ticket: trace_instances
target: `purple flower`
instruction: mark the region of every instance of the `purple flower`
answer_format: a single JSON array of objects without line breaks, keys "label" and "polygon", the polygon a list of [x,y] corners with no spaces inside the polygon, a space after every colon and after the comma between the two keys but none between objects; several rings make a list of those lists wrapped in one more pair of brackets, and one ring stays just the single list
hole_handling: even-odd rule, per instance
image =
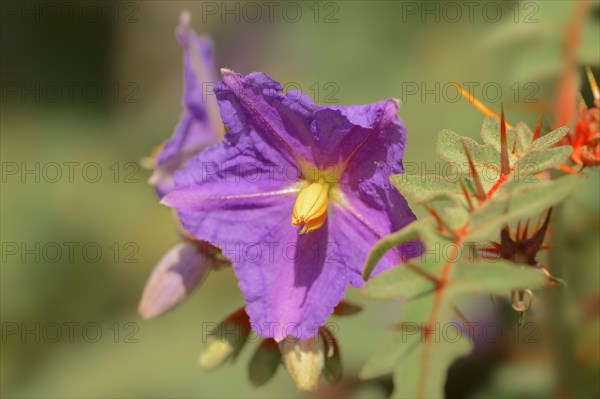
[{"label": "purple flower", "polygon": [[180,24],[177,30],[177,37],[184,50],[184,95],[183,99],[184,111],[171,139],[165,142],[156,157],[156,168],[149,182],[156,187],[157,193],[161,198],[174,188],[172,176],[174,171],[185,164],[189,160],[207,146],[216,143],[222,139],[224,132],[212,86],[217,82],[212,41],[206,37],[199,37],[190,26],[190,13],[182,12],[180,20]]},{"label": "purple flower", "polygon": [[[281,85],[262,73],[253,73],[245,77],[223,69],[223,79],[215,88],[222,118],[229,132],[223,143],[208,148],[175,173],[176,188],[162,200],[164,204],[177,209],[184,228],[195,237],[221,247],[223,254],[231,259],[246,302],[253,329],[263,338],[272,337],[279,341],[289,336],[307,339],[317,334],[343,296],[347,286],[362,287],[361,271],[369,249],[382,237],[403,227],[415,219],[405,200],[388,182],[389,175],[403,173],[402,158],[406,141],[406,129],[397,116],[398,101],[388,100],[368,105],[324,107],[315,105],[309,97],[298,91],[282,94]],[[374,272],[379,273],[416,254],[413,246],[408,245],[389,252]]]},{"label": "purple flower", "polygon": [[[184,12],[181,16],[177,34],[178,39],[184,49],[184,113],[171,138],[162,147],[156,158],[156,167],[149,182],[156,187],[157,194],[162,197],[174,188],[173,172],[207,146],[218,142],[224,134],[224,128],[219,115],[215,96],[212,90],[217,79],[214,64],[213,46],[210,39],[198,36],[190,27],[190,13]],[[186,298],[193,289],[199,285],[210,270],[223,264],[215,255],[218,251],[206,244],[198,242],[180,231],[183,242],[176,245],[159,261],[145,287],[138,311],[145,318],[153,318],[166,313]]]}]

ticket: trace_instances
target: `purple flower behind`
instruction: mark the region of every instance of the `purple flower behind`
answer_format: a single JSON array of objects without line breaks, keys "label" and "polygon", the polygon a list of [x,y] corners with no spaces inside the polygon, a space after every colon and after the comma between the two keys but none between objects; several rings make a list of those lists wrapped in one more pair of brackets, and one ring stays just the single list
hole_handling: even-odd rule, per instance
[{"label": "purple flower behind", "polygon": [[177,30],[177,37],[184,50],[184,95],[183,99],[184,111],[171,139],[167,140],[156,157],[156,168],[149,182],[156,187],[157,194],[161,197],[173,189],[174,185],[172,178],[173,172],[206,147],[216,143],[223,138],[224,130],[220,117],[213,89],[217,81],[212,41],[207,37],[199,37],[190,26],[190,14],[185,12],[181,16],[180,24]]},{"label": "purple flower behind", "polygon": [[[214,53],[211,40],[205,37],[199,37],[190,26],[190,14],[185,12],[181,14],[177,37],[184,50],[184,95],[183,99],[184,111],[171,139],[165,142],[156,157],[156,166],[149,182],[155,186],[157,194],[161,198],[174,188],[173,173],[209,145],[215,144],[222,139],[224,131],[213,90],[214,85],[217,81],[214,63]],[[152,318],[162,315],[173,308],[189,295],[192,290],[199,285],[210,270],[224,263],[214,256],[218,251],[203,243],[196,242],[184,232],[180,232],[183,242],[176,245],[159,261],[146,285],[139,307],[139,313],[146,318]]]},{"label": "purple flower behind", "polygon": [[[229,131],[222,144],[208,148],[175,173],[176,188],[162,200],[164,204],[177,209],[184,228],[196,238],[221,247],[223,254],[231,259],[246,301],[253,329],[262,337],[283,340],[287,335],[307,339],[315,335],[344,295],[347,285],[362,287],[361,273],[368,251],[380,238],[409,224],[416,218],[402,196],[392,188],[388,179],[390,175],[403,172],[402,161],[406,140],[406,129],[397,116],[398,104],[394,99],[367,105],[324,107],[315,105],[308,96],[296,91],[283,94],[281,85],[264,74],[253,73],[245,77],[224,69],[223,79],[215,89],[222,118]],[[414,245],[406,245],[389,252],[375,270],[377,274],[417,254]]]}]

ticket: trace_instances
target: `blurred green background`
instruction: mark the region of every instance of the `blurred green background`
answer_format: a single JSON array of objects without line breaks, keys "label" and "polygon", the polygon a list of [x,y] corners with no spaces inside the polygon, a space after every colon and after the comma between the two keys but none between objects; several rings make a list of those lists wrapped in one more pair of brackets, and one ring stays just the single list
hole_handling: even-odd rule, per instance
[{"label": "blurred green background", "polygon": [[[555,87],[563,68],[562,53],[576,1],[478,2],[470,15],[466,3],[388,1],[275,2],[272,16],[263,2],[186,2],[166,1],[58,3],[3,1],[1,21],[1,149],[2,171],[1,210],[1,396],[8,397],[295,397],[299,395],[283,369],[264,387],[256,389],[246,379],[246,365],[255,345],[246,348],[236,363],[205,374],[197,366],[197,354],[202,344],[203,322],[216,323],[243,304],[232,270],[211,273],[205,284],[177,309],[160,319],[144,322],[135,310],[146,280],[159,257],[178,241],[169,211],[158,204],[139,161],[171,134],[182,110],[182,51],[173,34],[182,9],[190,10],[195,31],[213,36],[219,66],[240,72],[263,71],[291,89],[302,88],[320,103],[361,104],[396,96],[402,101],[400,115],[410,131],[405,163],[412,162],[420,171],[440,169],[434,147],[437,132],[445,127],[477,138],[482,116],[447,86],[452,81],[475,84],[474,94],[496,112],[504,102],[509,121],[523,120],[533,126],[538,118],[537,106],[555,101]],[[552,259],[553,272],[570,284],[540,302],[530,320],[546,320],[555,313],[554,323],[542,324],[539,343],[509,343],[479,360],[454,376],[461,392],[478,397],[592,396],[598,393],[599,348],[598,293],[600,289],[598,219],[599,189],[597,171],[591,171],[584,187],[558,217],[556,239],[561,244]],[[355,289],[347,295],[366,307],[359,315],[336,320],[347,379],[338,390],[324,386],[317,397],[385,397],[391,386],[385,379],[356,386],[356,372],[399,317],[399,304],[365,301]],[[592,66],[597,77],[600,60],[600,3],[591,1],[577,49],[578,64]],[[592,317],[580,319],[579,310],[592,305]],[[581,92],[591,105],[589,87],[584,79]],[[482,386],[467,389],[475,378]],[[551,114],[544,123],[551,129]]]}]

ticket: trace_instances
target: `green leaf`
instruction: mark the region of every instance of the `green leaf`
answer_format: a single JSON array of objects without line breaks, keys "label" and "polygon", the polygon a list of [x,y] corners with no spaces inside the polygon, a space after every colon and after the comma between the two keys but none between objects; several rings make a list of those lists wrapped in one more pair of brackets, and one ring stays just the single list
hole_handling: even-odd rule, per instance
[{"label": "green leaf", "polygon": [[368,280],[373,270],[384,255],[391,249],[407,242],[420,239],[427,245],[427,242],[435,242],[438,238],[432,235],[432,227],[435,223],[432,217],[426,217],[413,222],[402,229],[379,240],[370,251],[363,269],[363,279]]},{"label": "green leaf", "polygon": [[[500,152],[500,121],[496,118],[491,116],[484,118],[480,132],[481,138],[483,139],[484,143],[490,145]],[[508,133],[509,128],[506,132]]]},{"label": "green leaf", "polygon": [[443,130],[438,134],[437,150],[441,157],[449,162],[453,162],[460,166],[461,170],[465,170],[464,166],[468,164],[468,160],[465,152],[464,147],[468,149],[474,164],[480,168],[487,169],[493,166],[499,170],[500,166],[500,152],[493,145],[487,144],[480,145],[474,140],[468,137],[459,136],[458,134],[450,130]]},{"label": "green leaf", "polygon": [[[464,151],[464,147],[468,149],[484,189],[487,193],[497,182],[500,177],[500,123],[495,117],[486,117],[480,131],[485,144],[481,145],[467,137],[462,137],[449,130],[442,130],[438,137],[437,150],[441,158],[447,161],[455,163],[463,176],[470,176],[467,157]],[[551,168],[555,168],[566,161],[572,150],[570,146],[552,147],[568,133],[568,128],[562,127],[552,131],[532,142],[533,134],[525,123],[519,122],[515,129],[507,129],[507,143],[511,173],[506,179],[510,182],[521,182],[527,178]],[[429,199],[435,197],[436,187],[430,187]],[[443,186],[441,191],[451,191],[450,187]],[[514,147],[515,153],[511,153]],[[422,191],[428,190],[424,187]],[[423,200],[428,200],[427,196]]]},{"label": "green leaf", "polygon": [[395,369],[407,350],[417,344],[415,341],[419,339],[419,335],[411,333],[417,328],[412,328],[410,332],[403,330],[399,327],[397,330],[388,335],[381,346],[375,352],[359,372],[359,377],[363,379],[369,379],[391,374]]},{"label": "green leaf", "polygon": [[454,283],[447,289],[456,292],[456,297],[466,294],[486,294],[505,295],[512,290],[542,287],[548,278],[539,269],[506,261],[501,259],[489,259],[471,263],[462,263],[453,274]]},{"label": "green leaf", "polygon": [[516,150],[516,154],[520,156],[524,154],[527,150],[533,139],[533,133],[527,124],[523,122],[519,121],[516,125],[516,134],[517,144],[515,150]]},{"label": "green leaf", "polygon": [[[363,293],[367,296],[376,299],[389,299],[399,297],[406,299],[410,299],[435,291],[435,284],[434,280],[425,278],[423,273],[429,273],[436,278],[443,264],[435,261],[425,262],[418,260],[416,261],[409,261],[409,266],[405,263],[384,272],[375,277],[367,282],[363,289]],[[427,260],[426,256],[420,256],[423,259]]]},{"label": "green leaf", "polygon": [[443,340],[439,342],[432,341],[427,345],[418,342],[413,344],[397,365],[394,374],[394,390],[391,398],[444,398],[444,387],[448,369],[457,358],[467,355],[471,351],[472,345],[464,335],[461,337],[461,332],[454,332],[455,326],[447,324],[444,331],[449,336],[458,337],[456,342],[448,342]]},{"label": "green leaf", "polygon": [[[533,134],[529,131],[530,135],[523,129],[523,123],[518,123],[516,128],[507,128],[507,146],[509,150],[509,160],[512,164],[517,159],[515,155],[510,152],[514,146],[517,154],[521,154],[530,145]],[[485,144],[495,148],[498,158],[501,150],[501,143],[500,139],[501,135],[500,128],[500,121],[494,117],[486,117],[483,122],[480,134]],[[522,142],[528,138],[530,139],[526,143]],[[519,148],[523,151],[518,152]],[[518,143],[515,145],[515,140]]]},{"label": "green leaf", "polygon": [[[468,191],[473,193],[474,180],[465,150],[469,153],[483,190],[487,193],[498,183],[501,177],[500,161],[501,157],[500,123],[495,117],[486,117],[482,123],[481,134],[484,144],[479,144],[471,138],[461,136],[450,130],[443,130],[439,133],[436,145],[436,149],[442,159],[450,163],[450,170],[455,171],[456,175],[440,176],[425,175],[421,176],[402,174],[392,176],[390,180],[403,196],[417,203],[424,203],[436,200],[451,199],[456,205],[467,204],[458,179],[465,178],[465,186],[472,189]],[[572,150],[569,146],[553,147],[568,131],[567,127],[557,129],[541,137],[533,142],[533,133],[526,124],[519,122],[515,128],[507,129],[507,144],[510,172],[504,184],[519,183],[535,181],[534,175],[551,168],[555,168],[566,161]]]},{"label": "green leaf", "polygon": [[456,206],[452,207],[445,207],[442,212],[440,216],[447,227],[455,231],[460,229],[467,225],[468,221],[470,215],[468,210],[462,206]]},{"label": "green leaf", "polygon": [[[453,286],[448,290],[456,291],[459,297],[462,292],[473,293],[490,293],[501,295],[515,288],[527,288],[541,285],[546,279],[545,275],[534,268],[507,262],[500,259],[487,259],[487,260],[469,263],[457,263]],[[441,270],[444,265],[443,258],[437,254],[423,254],[420,260],[403,264],[384,272],[367,282],[362,292],[369,297],[379,299],[401,298],[409,300],[434,292],[436,287],[434,280],[424,277],[424,273],[428,273],[432,278],[441,279]],[[516,287],[519,283],[524,285]],[[508,280],[502,280],[503,276]]]},{"label": "green leaf", "polygon": [[458,177],[452,177],[428,175],[416,175],[398,174],[390,177],[391,182],[403,196],[417,203],[427,202],[436,199],[450,199],[456,202],[462,200],[462,193],[458,181]]},{"label": "green leaf", "polygon": [[515,164],[513,174],[514,178],[510,179],[519,182],[527,181],[527,178],[548,169],[554,168],[566,162],[573,149],[571,146],[561,146],[552,149],[540,151],[530,151]]},{"label": "green leaf", "polygon": [[571,175],[550,181],[541,180],[536,184],[513,185],[503,186],[495,196],[478,207],[471,215],[467,233],[462,239],[466,242],[486,242],[498,238],[500,230],[509,223],[538,215],[545,210],[565,200],[573,191],[583,178],[579,175]]},{"label": "green leaf", "polygon": [[437,151],[441,158],[454,164],[462,176],[471,176],[467,156],[464,149],[466,147],[469,153],[482,183],[483,187],[486,192],[497,182],[500,176],[500,153],[492,145],[488,144],[480,145],[472,139],[467,137],[462,137],[450,130],[443,130],[438,134]]},{"label": "green leaf", "polygon": [[[442,398],[447,370],[455,359],[468,353],[471,348],[468,338],[457,329],[455,323],[451,323],[453,314],[451,299],[446,298],[443,291],[441,298],[433,294],[421,297],[407,302],[403,310],[403,321],[395,334],[394,341],[400,345],[396,348],[387,347],[389,353],[385,359],[388,365],[396,352],[396,360],[392,367],[394,375],[394,390],[392,398]],[[362,370],[361,375],[367,375],[384,370],[375,357],[371,359],[371,369]],[[435,318],[432,331],[434,335],[428,334],[424,327],[435,312]]]},{"label": "green leaf", "polygon": [[529,148],[529,151],[539,151],[544,150],[550,148],[560,141],[569,131],[569,127],[563,126],[544,135],[539,138],[532,143]]}]

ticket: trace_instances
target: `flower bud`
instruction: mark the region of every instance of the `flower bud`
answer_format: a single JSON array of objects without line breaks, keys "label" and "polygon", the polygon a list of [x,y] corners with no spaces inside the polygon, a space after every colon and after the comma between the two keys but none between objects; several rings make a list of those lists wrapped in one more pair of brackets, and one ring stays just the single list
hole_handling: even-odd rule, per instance
[{"label": "flower bud", "polygon": [[313,391],[317,386],[319,378],[324,367],[325,358],[323,341],[316,337],[311,338],[307,340],[302,340],[292,337],[288,337],[279,343],[281,353],[288,372],[299,390],[304,391]]},{"label": "flower bud", "polygon": [[199,285],[206,276],[211,267],[213,262],[211,258],[201,253],[193,244],[186,242],[177,245],[167,252],[158,263],[151,275],[145,287],[138,309],[139,314],[146,319],[151,319],[161,315],[172,309],[186,298],[193,289]]},{"label": "flower bud", "polygon": [[229,359],[235,359],[247,341],[251,328],[248,316],[243,308],[228,316],[224,321],[222,321],[215,331],[211,333],[207,339],[206,344],[199,357],[199,364],[202,369],[207,371],[215,369]]},{"label": "flower bud", "polygon": [[210,337],[207,342],[207,346],[201,353],[199,357],[199,364],[202,369],[208,371],[216,368],[222,364],[235,350],[234,346],[227,340],[221,340],[214,337]]}]

